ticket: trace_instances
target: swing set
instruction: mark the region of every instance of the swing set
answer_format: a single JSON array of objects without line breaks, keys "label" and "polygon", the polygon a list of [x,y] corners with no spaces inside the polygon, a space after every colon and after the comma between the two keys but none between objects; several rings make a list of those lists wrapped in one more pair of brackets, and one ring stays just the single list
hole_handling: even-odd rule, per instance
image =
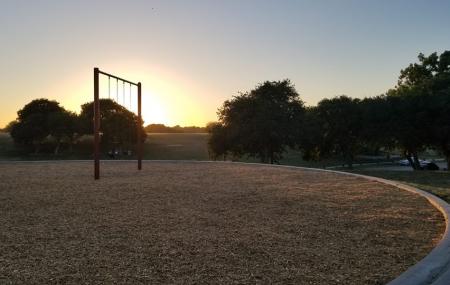
[{"label": "swing set", "polygon": [[[111,99],[111,78],[116,80],[116,97],[115,102],[121,105],[130,111],[132,111],[132,98],[131,94],[132,86],[137,86],[137,109],[138,123],[136,132],[137,134],[137,154],[138,170],[142,170],[142,144],[140,127],[142,123],[141,104],[141,82],[136,83],[100,70],[99,68],[94,68],[94,177],[96,180],[100,178],[100,136],[101,132],[100,129],[100,94],[99,79],[100,75],[108,76],[108,98]],[[129,85],[129,107],[128,109],[125,103],[125,88],[126,84]],[[123,91],[122,94],[122,105],[119,101],[119,82],[122,82]],[[115,146],[112,151],[111,151],[114,157],[116,154]],[[128,150],[125,154],[130,155],[132,151]],[[118,143],[116,140],[114,144]]]}]

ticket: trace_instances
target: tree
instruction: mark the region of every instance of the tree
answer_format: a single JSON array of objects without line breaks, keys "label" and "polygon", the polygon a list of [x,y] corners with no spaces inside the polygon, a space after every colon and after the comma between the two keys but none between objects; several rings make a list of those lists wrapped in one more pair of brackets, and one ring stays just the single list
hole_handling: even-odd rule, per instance
[{"label": "tree", "polygon": [[391,109],[388,103],[388,101],[385,95],[382,95],[363,99],[360,103],[360,106],[362,114],[362,123],[363,127],[361,131],[361,136],[365,149],[378,150],[382,148],[389,150],[392,150],[397,146],[393,137],[394,133],[390,132],[390,127],[389,122],[391,115],[390,111]]},{"label": "tree", "polygon": [[362,113],[360,107],[360,100],[351,98],[346,96],[342,96],[329,99],[323,99],[318,104],[316,112],[320,122],[321,138],[321,142],[317,143],[321,156],[334,155],[341,155],[351,169],[352,167],[355,155],[362,143]]},{"label": "tree", "polygon": [[[147,136],[143,126],[143,122],[139,120],[138,116],[124,107],[110,99],[100,99],[100,118],[101,144],[108,147],[124,146],[134,144],[137,142],[137,131],[140,130],[142,141],[145,141]],[[82,104],[80,116],[81,128],[81,132],[85,134],[93,134],[93,121],[94,115],[93,102]]]},{"label": "tree", "polygon": [[1,131],[8,133],[10,133],[15,124],[19,123],[15,120],[12,121],[10,121]]},{"label": "tree", "polygon": [[[226,134],[229,150],[233,155],[238,156],[246,155],[259,158],[263,162],[267,162],[274,163],[280,160],[285,149],[289,146],[293,147],[296,143],[297,133],[300,129],[300,123],[304,110],[303,103],[300,99],[299,95],[289,80],[267,82],[259,85],[253,90],[247,93],[242,93],[230,100],[225,101],[223,105],[218,112],[219,118],[219,122],[223,127]],[[210,141],[217,139],[212,135]]]},{"label": "tree", "polygon": [[[410,103],[402,102],[410,108],[406,114],[408,118],[402,118],[402,120],[407,122],[406,128],[408,128],[415,133],[409,134],[406,142],[412,150],[406,150],[406,158],[411,161],[411,157],[407,153],[412,151],[414,159],[413,168],[420,169],[417,153],[414,149],[427,145],[436,147],[446,156],[448,166],[450,166],[450,154],[448,112],[448,107],[450,92],[450,51],[446,51],[439,55],[433,53],[428,56],[423,55],[422,53],[418,55],[419,62],[411,64],[406,68],[402,70],[399,78],[398,85],[393,93],[401,94],[401,96]],[[411,142],[416,145],[410,146]]]},{"label": "tree", "polygon": [[76,114],[72,112],[65,110],[60,111],[49,114],[48,119],[48,126],[50,134],[56,141],[56,145],[55,147],[54,154],[58,154],[62,140],[67,139],[69,146],[71,152],[72,150],[72,146],[75,139],[76,134],[79,133],[79,129],[78,118]]},{"label": "tree", "polygon": [[430,115],[432,119],[430,136],[432,140],[431,145],[433,146],[442,152],[446,158],[447,164],[447,169],[450,170],[450,51],[445,51],[437,57],[436,53],[432,54],[426,59],[424,63],[428,68],[432,70],[432,78],[423,83],[428,90],[428,93],[432,93],[432,98],[429,98],[430,110]]},{"label": "tree", "polygon": [[145,127],[145,131],[148,133],[206,133],[207,131],[205,127],[192,126],[188,126],[182,127],[178,125],[172,127],[168,126],[166,126],[163,124],[150,124]]},{"label": "tree", "polygon": [[429,130],[431,138],[432,139],[431,144],[439,150],[445,156],[447,163],[447,170],[450,170],[450,90],[442,90],[435,95],[433,95],[429,103],[430,105],[430,113],[432,122],[430,130]]},{"label": "tree", "polygon": [[324,125],[318,114],[318,107],[307,107],[305,111],[302,121],[301,132],[298,132],[299,137],[297,138],[298,148],[302,151],[303,155],[303,159],[307,161],[318,161],[324,156],[323,153],[328,153],[323,144],[323,129],[322,129]]},{"label": "tree", "polygon": [[389,91],[386,97],[390,115],[387,124],[387,132],[394,141],[397,147],[403,150],[403,153],[410,163],[411,167],[415,170],[421,170],[418,153],[424,149],[430,142],[430,138],[429,131],[432,125],[429,107],[428,97],[415,88],[397,88],[399,89]]},{"label": "tree", "polygon": [[15,143],[27,146],[34,147],[35,152],[38,152],[42,142],[51,132],[48,119],[56,113],[63,112],[64,108],[60,106],[58,102],[45,99],[36,99],[25,105],[22,109],[18,111],[18,115],[17,122],[12,125],[10,133]]},{"label": "tree", "polygon": [[208,149],[209,155],[213,160],[217,160],[221,156],[225,162],[227,155],[230,150],[227,133],[227,129],[221,123],[217,122],[213,122],[208,124],[206,128],[210,136],[208,140]]}]

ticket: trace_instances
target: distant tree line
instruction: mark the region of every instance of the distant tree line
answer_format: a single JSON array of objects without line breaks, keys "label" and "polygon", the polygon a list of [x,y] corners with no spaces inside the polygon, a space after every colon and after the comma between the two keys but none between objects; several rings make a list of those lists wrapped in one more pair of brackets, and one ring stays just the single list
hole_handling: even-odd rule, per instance
[{"label": "distant tree line", "polygon": [[165,124],[150,124],[145,127],[145,131],[148,133],[206,133],[207,131],[205,127],[192,126],[188,126],[182,127],[178,125],[172,127],[164,125]]},{"label": "distant tree line", "polygon": [[[25,106],[17,112],[17,119],[9,123],[4,130],[9,132],[15,144],[24,148],[29,152],[40,153],[43,143],[50,143],[54,145],[53,153],[58,154],[62,145],[66,145],[71,153],[73,146],[82,135],[93,135],[93,101],[82,105],[80,114],[69,111],[62,107],[58,102],[46,99],[36,99],[25,105]],[[109,99],[100,99],[100,113],[101,145],[111,148],[119,146],[131,148],[132,145],[136,143],[137,137],[137,131],[142,132],[142,137],[145,141],[146,134],[143,128],[142,123],[136,115],[122,106]]]},{"label": "distant tree line", "polygon": [[316,106],[306,107],[294,87],[289,80],[264,82],[249,92],[242,93],[225,102],[218,111],[219,122],[210,123],[207,128],[210,135],[208,145],[212,159],[227,159],[228,156],[239,157],[245,156],[258,158],[262,162],[278,163],[288,147],[302,151],[305,160],[319,160],[329,157],[341,157],[351,167],[357,154],[364,149],[400,149],[413,168],[420,170],[419,152],[429,147],[440,152],[447,159],[447,163],[450,167],[450,51],[446,51],[441,54],[433,53],[428,56],[419,53],[418,61],[401,70],[397,86],[382,95],[363,99],[355,99],[344,95],[329,99],[323,99]]}]

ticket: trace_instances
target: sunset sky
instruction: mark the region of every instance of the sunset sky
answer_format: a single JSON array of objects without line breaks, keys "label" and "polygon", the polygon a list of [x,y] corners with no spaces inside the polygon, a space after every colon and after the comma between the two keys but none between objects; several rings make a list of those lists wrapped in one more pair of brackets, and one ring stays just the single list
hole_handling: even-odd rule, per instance
[{"label": "sunset sky", "polygon": [[[450,49],[450,1],[381,0],[289,1],[213,1],[38,1],[2,0],[0,10],[0,99],[0,128],[15,118],[17,110],[34,98],[48,98],[57,100],[66,108],[78,112],[81,104],[93,100],[93,67],[143,83],[143,112],[145,123],[163,123],[169,125],[201,125],[216,120],[216,110],[225,100],[266,80],[291,79],[304,101],[309,105],[313,105],[323,98],[344,94],[354,97],[363,97],[381,94],[395,85],[400,69],[415,61],[419,52],[427,54]],[[102,96],[108,96],[103,87]]]}]

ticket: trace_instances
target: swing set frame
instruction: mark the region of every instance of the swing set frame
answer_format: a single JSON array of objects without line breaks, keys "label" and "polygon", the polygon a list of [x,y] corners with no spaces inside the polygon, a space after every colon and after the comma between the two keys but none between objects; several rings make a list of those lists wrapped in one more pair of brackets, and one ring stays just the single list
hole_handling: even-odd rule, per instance
[{"label": "swing set frame", "polygon": [[[99,68],[95,67],[94,70],[94,177],[96,180],[100,178],[100,109],[99,86],[99,76],[104,75],[108,77],[108,82],[112,78],[127,84],[133,85],[137,87],[137,108],[139,125],[137,127],[137,154],[138,170],[142,170],[142,144],[140,128],[140,124],[142,123],[141,104],[141,88],[142,86],[140,82],[136,83],[133,82],[114,75],[100,70]],[[131,92],[130,94],[130,101],[131,99]]]}]

